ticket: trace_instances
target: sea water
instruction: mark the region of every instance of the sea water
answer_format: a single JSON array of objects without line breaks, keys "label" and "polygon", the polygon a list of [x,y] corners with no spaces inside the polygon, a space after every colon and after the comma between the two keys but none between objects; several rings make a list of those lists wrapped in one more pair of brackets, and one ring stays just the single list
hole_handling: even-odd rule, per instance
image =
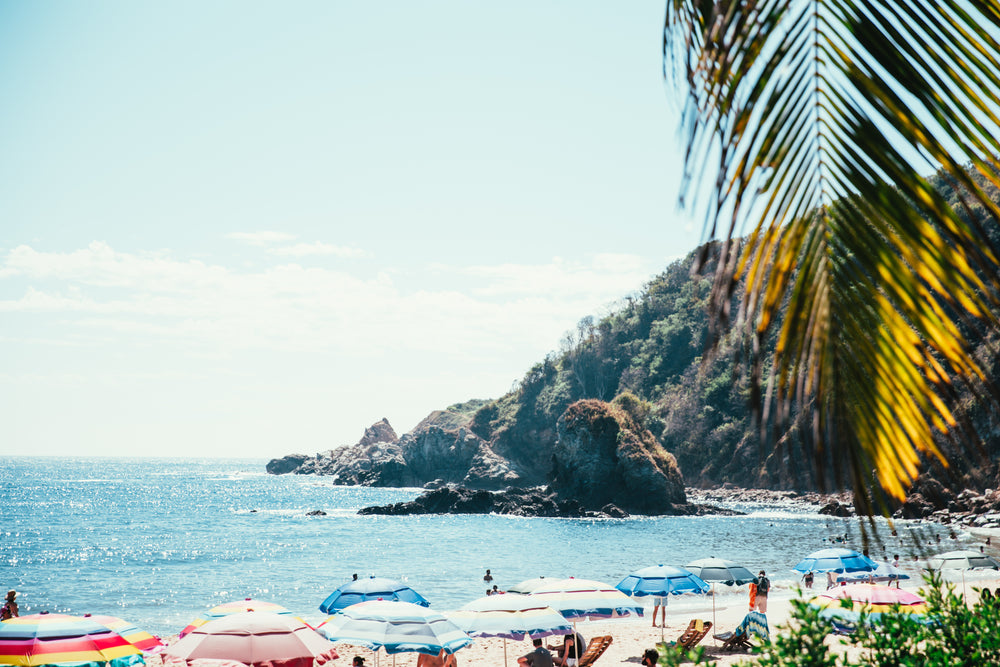
[{"label": "sea water", "polygon": [[[825,517],[796,506],[731,506],[749,513],[741,516],[664,517],[591,520],[475,515],[358,516],[361,507],[411,500],[421,490],[336,486],[325,477],[265,474],[263,460],[218,460],[0,457],[0,592],[17,589],[22,615],[42,611],[118,615],[158,635],[171,636],[211,606],[250,597],[282,604],[311,623],[324,619],[317,607],[329,593],[355,575],[400,578],[428,599],[435,610],[451,610],[486,593],[483,575],[488,567],[500,589],[536,576],[585,578],[615,584],[635,569],[658,564],[680,565],[712,555],[735,561],[756,572],[766,570],[777,595],[790,594],[800,580],[791,568],[805,555],[846,537],[846,545],[862,550],[857,520]],[[970,537],[961,533],[952,541],[946,529],[899,521],[895,538],[882,526],[888,549],[909,558],[911,537],[925,544],[939,532],[957,549]],[[716,586],[716,605],[746,604],[746,588]],[[704,595],[671,597],[667,610],[684,611],[711,606]],[[311,510],[323,510],[324,516],[307,516]]]}]

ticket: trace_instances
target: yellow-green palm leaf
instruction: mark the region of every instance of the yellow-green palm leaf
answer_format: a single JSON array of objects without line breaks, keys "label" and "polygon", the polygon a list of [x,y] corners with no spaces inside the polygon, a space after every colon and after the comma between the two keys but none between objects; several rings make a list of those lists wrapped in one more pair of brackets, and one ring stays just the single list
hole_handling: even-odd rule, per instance
[{"label": "yellow-green palm leaf", "polygon": [[[815,459],[817,477],[853,486],[861,503],[870,499],[864,491],[875,479],[888,494],[900,499],[918,471],[920,453],[940,457],[934,433],[956,427],[949,403],[955,384],[983,379],[959,324],[994,325],[997,299],[997,256],[982,227],[966,212],[981,208],[994,223],[1000,213],[982,184],[997,186],[1000,122],[1000,9],[995,2],[911,1],[907,2],[668,0],[664,48],[667,69],[687,91],[684,125],[688,132],[686,192],[706,194],[702,183],[711,183],[707,220],[710,239],[722,237],[714,303],[724,320],[740,280],[747,287],[733,325],[753,333],[754,381],[760,384],[768,366],[768,393],[758,403],[767,419],[780,422],[799,412],[802,438]],[[936,169],[950,177],[963,197],[957,211],[921,175]],[[773,359],[761,359],[768,340],[774,343]]]}]

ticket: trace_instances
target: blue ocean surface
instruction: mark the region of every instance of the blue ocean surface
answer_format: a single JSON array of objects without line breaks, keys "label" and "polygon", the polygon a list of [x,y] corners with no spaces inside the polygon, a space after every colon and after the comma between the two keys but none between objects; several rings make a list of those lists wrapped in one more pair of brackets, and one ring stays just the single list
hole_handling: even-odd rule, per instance
[{"label": "blue ocean surface", "polygon": [[[791,569],[804,554],[831,545],[831,537],[848,535],[848,545],[861,550],[857,520],[824,517],[795,507],[744,506],[747,516],[655,517],[597,520],[528,518],[488,515],[358,516],[358,508],[413,499],[421,490],[334,486],[326,477],[264,474],[264,460],[220,460],[0,457],[0,590],[18,589],[22,615],[42,611],[118,615],[160,636],[172,636],[210,606],[251,597],[282,604],[311,623],[324,619],[317,607],[328,594],[356,573],[402,579],[428,599],[435,610],[450,610],[485,594],[484,572],[489,567],[500,589],[532,577],[574,577],[617,583],[631,571],[654,564],[682,565],[698,558],[716,556],[736,561],[755,571],[766,569],[778,594],[791,592],[799,580]],[[898,535],[886,548],[909,552],[908,540],[920,530],[920,541],[941,528],[900,521]],[[747,591],[720,586],[716,599],[719,604],[743,603]],[[670,598],[670,608],[707,604],[704,595]],[[317,508],[327,516],[306,516]]]}]

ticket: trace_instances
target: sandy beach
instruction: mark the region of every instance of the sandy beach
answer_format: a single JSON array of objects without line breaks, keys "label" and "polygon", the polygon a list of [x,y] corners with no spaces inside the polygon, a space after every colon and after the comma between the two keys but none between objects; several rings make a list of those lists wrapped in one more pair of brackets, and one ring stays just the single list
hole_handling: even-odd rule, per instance
[{"label": "sandy beach", "polygon": [[[577,630],[588,640],[596,636],[611,635],[615,640],[598,660],[596,665],[639,665],[644,649],[653,648],[660,640],[673,641],[679,637],[693,618],[711,621],[713,617],[712,603],[681,607],[672,602],[668,609],[666,628],[652,627],[649,612],[643,617],[583,622],[577,624]],[[479,639],[456,654],[461,667],[495,667],[503,665],[516,666],[516,659],[532,649],[531,640],[517,641],[494,638]],[[713,639],[712,634],[732,630],[742,621],[747,611],[746,598],[737,603],[733,601],[715,608],[716,623],[711,632],[702,642],[707,657],[721,666],[734,665],[749,658],[751,654],[722,652],[720,641]],[[404,653],[389,656],[383,651],[376,656],[372,650],[344,644],[336,644],[340,656],[333,665],[349,665],[355,655],[364,656],[366,667],[416,667],[417,653]],[[772,635],[787,623],[791,609],[792,592],[784,591],[769,600],[767,616]],[[827,641],[835,651],[849,651],[853,648],[840,637],[831,635]],[[920,584],[911,580],[904,583],[903,588],[916,591]],[[154,657],[147,660],[149,667],[161,667],[161,659]],[[825,587],[818,587],[809,592],[810,596],[822,593]],[[549,637],[544,640],[548,644],[557,644],[559,637]],[[975,598],[970,587],[968,593],[970,600]]]}]

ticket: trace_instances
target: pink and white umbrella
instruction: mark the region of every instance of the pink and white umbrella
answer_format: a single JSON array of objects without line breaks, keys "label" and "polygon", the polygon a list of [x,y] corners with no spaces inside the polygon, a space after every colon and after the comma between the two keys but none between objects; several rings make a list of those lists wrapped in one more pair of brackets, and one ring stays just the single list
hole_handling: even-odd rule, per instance
[{"label": "pink and white umbrella", "polygon": [[297,618],[270,612],[249,611],[237,613],[207,622],[170,646],[163,653],[165,665],[202,665],[237,662],[254,667],[315,667],[338,657],[332,643]]}]

